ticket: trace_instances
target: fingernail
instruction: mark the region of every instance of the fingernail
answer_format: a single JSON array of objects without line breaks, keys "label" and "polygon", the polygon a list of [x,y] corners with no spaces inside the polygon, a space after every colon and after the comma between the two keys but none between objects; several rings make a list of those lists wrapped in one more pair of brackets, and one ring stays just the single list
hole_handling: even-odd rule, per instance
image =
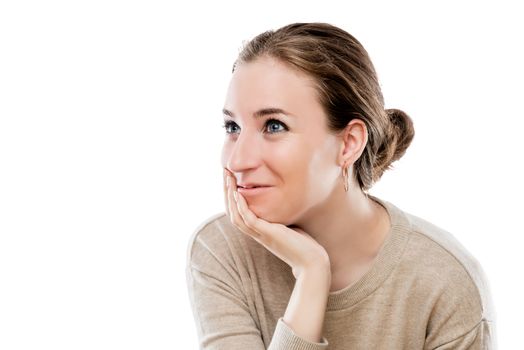
[{"label": "fingernail", "polygon": [[227,187],[231,186],[230,185],[230,176],[228,175],[226,175],[227,179],[226,180]]},{"label": "fingernail", "polygon": [[233,191],[233,193],[235,201],[238,201],[238,195],[237,191]]}]

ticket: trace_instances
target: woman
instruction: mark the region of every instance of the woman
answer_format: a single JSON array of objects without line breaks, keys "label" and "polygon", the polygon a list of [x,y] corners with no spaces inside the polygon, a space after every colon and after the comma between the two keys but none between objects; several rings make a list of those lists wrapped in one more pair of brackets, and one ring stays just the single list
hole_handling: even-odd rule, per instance
[{"label": "woman", "polygon": [[392,164],[402,156],[414,137],[413,123],[407,114],[397,109],[386,109],[375,71],[366,51],[355,38],[340,28],[324,23],[294,23],[259,35],[245,45],[234,65],[223,111],[226,131],[222,156],[226,213],[211,216],[196,229],[188,245],[187,284],[201,349],[493,349],[495,345],[494,313],[487,280],[479,263],[449,232],[366,192]]}]

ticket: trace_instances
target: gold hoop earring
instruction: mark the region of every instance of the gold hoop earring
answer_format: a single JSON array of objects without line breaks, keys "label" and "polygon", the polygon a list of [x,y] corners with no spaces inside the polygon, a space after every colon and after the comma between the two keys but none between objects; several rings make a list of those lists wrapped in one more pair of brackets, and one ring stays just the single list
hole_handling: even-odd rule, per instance
[{"label": "gold hoop earring", "polygon": [[344,166],[342,171],[344,179],[344,188],[347,193],[348,191],[348,171],[349,167],[346,167]]}]

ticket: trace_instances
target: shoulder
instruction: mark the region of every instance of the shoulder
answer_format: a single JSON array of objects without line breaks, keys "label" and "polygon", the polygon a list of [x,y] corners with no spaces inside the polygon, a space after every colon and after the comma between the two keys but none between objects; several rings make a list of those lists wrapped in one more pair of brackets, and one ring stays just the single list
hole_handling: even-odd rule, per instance
[{"label": "shoulder", "polygon": [[488,279],[480,263],[462,243],[450,232],[418,216],[404,212],[411,227],[411,234],[405,260],[408,264],[413,265],[416,272],[420,296],[426,299],[431,307],[428,311],[428,318],[426,334],[426,343],[429,348],[436,348],[443,344],[451,345],[460,342],[464,346],[478,342],[485,344],[494,342],[496,317]]},{"label": "shoulder", "polygon": [[461,311],[472,317],[471,323],[478,323],[481,319],[494,320],[494,308],[488,279],[480,263],[462,243],[453,234],[439,226],[411,213],[404,212],[411,226],[411,235],[409,244],[406,250],[404,262],[414,265],[421,283],[425,283],[427,291],[437,297],[435,307],[442,308],[439,312],[443,313],[450,312],[457,313]]},{"label": "shoulder", "polygon": [[214,236],[222,231],[220,227],[220,222],[222,218],[227,216],[222,212],[220,212],[209,216],[196,225],[188,239],[187,246],[187,251],[191,252],[195,243],[202,240],[206,240],[213,239]]},{"label": "shoulder", "polygon": [[244,264],[244,256],[247,252],[252,250],[253,243],[246,239],[246,235],[233,225],[228,217],[223,211],[209,216],[197,225],[196,225],[187,242],[186,255],[186,266],[202,271],[215,268],[220,265],[223,268],[236,268]]},{"label": "shoulder", "polygon": [[227,239],[224,235],[230,230],[224,229],[224,220],[228,218],[222,211],[209,216],[196,225],[188,239],[186,251],[186,260],[187,266],[191,266],[195,261],[199,261],[202,255],[213,255],[218,258],[217,254],[222,255],[221,252],[225,253],[227,249]]},{"label": "shoulder", "polygon": [[445,260],[450,264],[449,267],[453,267],[468,274],[476,284],[482,283],[482,268],[479,262],[461,242],[457,239],[455,235],[444,229],[424,219],[409,213],[405,213],[412,224],[414,238],[418,243],[424,246],[437,256],[427,256],[435,263],[439,263],[433,259],[437,257]]}]

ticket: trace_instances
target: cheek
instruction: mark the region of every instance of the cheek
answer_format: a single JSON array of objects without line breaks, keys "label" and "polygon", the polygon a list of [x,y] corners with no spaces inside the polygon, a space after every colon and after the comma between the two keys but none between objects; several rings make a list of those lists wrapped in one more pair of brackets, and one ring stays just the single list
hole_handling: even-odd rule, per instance
[{"label": "cheek", "polygon": [[272,143],[268,144],[266,148],[266,152],[269,156],[270,153],[274,158],[279,159],[283,159],[288,162],[297,163],[301,163],[309,158],[309,154],[311,153],[310,146],[308,143],[307,137],[304,135],[290,135],[287,137],[282,139],[277,142]]}]

